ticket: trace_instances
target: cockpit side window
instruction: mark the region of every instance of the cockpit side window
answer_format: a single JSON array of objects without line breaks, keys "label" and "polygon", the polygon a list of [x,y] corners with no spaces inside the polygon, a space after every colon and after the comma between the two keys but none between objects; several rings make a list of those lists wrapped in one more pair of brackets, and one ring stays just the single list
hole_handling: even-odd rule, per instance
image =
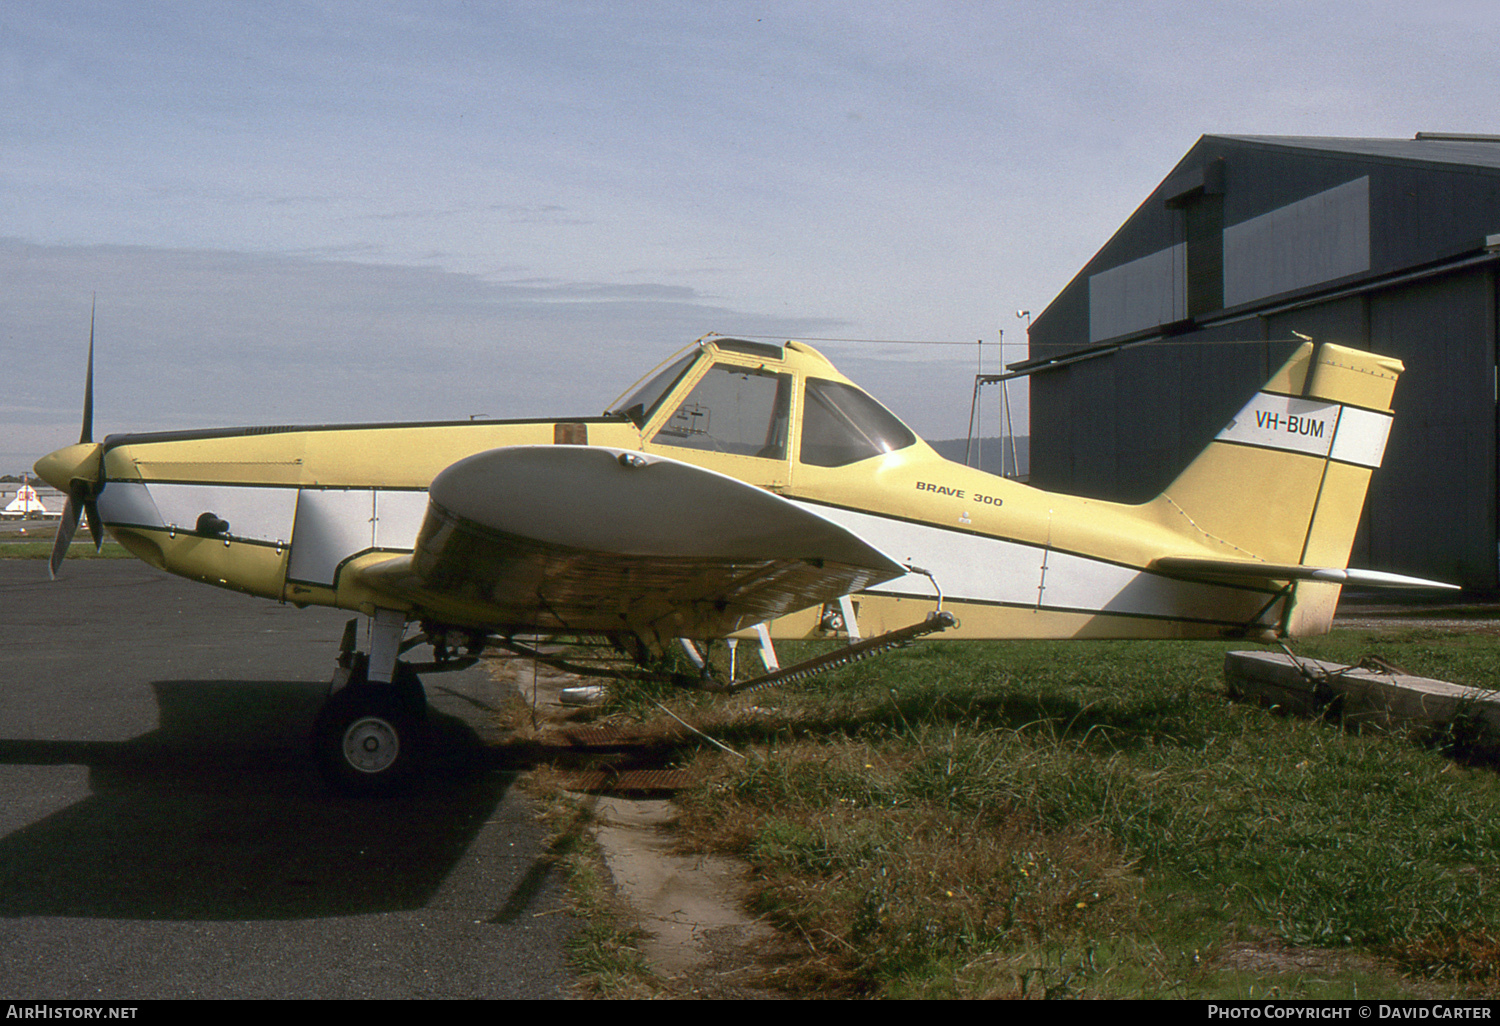
[{"label": "cockpit side window", "polygon": [[642,426],[662,399],[681,378],[700,353],[695,351],[674,362],[644,384],[610,412],[628,418],[638,426]]},{"label": "cockpit side window", "polygon": [[915,435],[891,413],[861,390],[840,382],[809,378],[806,383],[799,456],[800,462],[814,466],[837,467],[910,446],[916,441]]},{"label": "cockpit side window", "polygon": [[771,459],[786,459],[791,387],[791,374],[715,363],[652,439],[657,444]]}]

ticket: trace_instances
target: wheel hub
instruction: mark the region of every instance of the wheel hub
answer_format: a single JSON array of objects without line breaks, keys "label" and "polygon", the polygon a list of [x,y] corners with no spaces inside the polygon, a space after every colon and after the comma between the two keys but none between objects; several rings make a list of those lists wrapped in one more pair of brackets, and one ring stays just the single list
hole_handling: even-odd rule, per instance
[{"label": "wheel hub", "polygon": [[371,716],[357,720],[345,731],[342,748],[345,759],[350,766],[361,773],[374,774],[388,771],[400,755],[400,741],[398,732],[390,722],[382,718]]}]

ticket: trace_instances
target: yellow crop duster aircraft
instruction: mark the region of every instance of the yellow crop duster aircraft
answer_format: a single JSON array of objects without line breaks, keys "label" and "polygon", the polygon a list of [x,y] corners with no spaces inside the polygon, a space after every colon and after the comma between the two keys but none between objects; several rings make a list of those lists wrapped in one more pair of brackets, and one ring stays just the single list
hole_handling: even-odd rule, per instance
[{"label": "yellow crop duster aircraft", "polygon": [[1235,635],[1271,639],[1326,631],[1342,584],[1424,586],[1432,582],[1345,568],[1371,473],[1382,461],[1400,362],[1332,345],[1304,345],[1163,494],[1146,504],[1124,505],[1051,493],[945,460],[812,347],[706,336],[603,416],[576,419],[227,429],[92,437],[92,329],[82,441],[38,461],[36,473],[69,496],[51,563],[55,575],[81,515],[153,567],[276,601],[350,609],[369,616],[368,652],[355,652],[353,622],[313,741],[320,766],[351,790],[376,791],[407,776],[421,750],[424,698],[414,668],[399,656],[419,642],[434,649],[422,672],[466,665],[488,639],[531,653],[535,638],[552,635],[607,643],[649,667],[682,638],[691,657],[707,640],[734,637],[842,637],[849,646],[809,663],[768,672],[723,691],[783,680],[929,632],[956,638],[1197,638]]}]

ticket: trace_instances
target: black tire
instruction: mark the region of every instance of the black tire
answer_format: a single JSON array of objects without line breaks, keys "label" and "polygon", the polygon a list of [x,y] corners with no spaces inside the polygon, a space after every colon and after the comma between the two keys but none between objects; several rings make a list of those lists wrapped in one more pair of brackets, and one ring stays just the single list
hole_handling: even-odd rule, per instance
[{"label": "black tire", "polygon": [[362,796],[378,796],[393,793],[411,782],[423,765],[427,748],[425,700],[419,679],[407,667],[400,666],[394,682],[387,684],[366,681],[360,666],[347,685],[329,698],[316,719],[313,736],[313,754],[320,770],[331,785],[345,793]]}]

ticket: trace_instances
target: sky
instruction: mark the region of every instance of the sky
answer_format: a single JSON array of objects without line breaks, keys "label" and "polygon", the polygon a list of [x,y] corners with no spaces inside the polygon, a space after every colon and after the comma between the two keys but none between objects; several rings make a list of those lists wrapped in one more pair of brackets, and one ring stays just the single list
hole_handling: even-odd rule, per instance
[{"label": "sky", "polygon": [[[649,369],[705,333],[809,340],[926,438],[965,435],[974,373],[1025,358],[1023,308],[1039,314],[1203,134],[1411,138],[1418,131],[1498,133],[1500,4],[1447,2],[966,2],[631,0],[596,2],[4,0],[0,4],[0,382],[0,473],[14,473],[78,437],[91,301],[96,296],[95,433],[255,424],[597,414]],[[998,396],[989,397],[985,428],[993,434]]]}]

